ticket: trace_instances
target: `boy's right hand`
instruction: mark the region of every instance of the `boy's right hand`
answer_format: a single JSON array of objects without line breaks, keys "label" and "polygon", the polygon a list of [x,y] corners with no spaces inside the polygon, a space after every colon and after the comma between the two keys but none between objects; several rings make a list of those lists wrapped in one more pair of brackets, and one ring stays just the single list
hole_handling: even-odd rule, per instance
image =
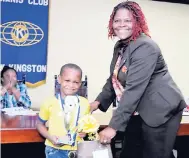
[{"label": "boy's right hand", "polygon": [[58,147],[60,147],[64,145],[63,143],[58,142],[59,137],[52,135],[50,136],[49,136],[48,140],[49,138],[49,142],[50,140],[52,144]]}]

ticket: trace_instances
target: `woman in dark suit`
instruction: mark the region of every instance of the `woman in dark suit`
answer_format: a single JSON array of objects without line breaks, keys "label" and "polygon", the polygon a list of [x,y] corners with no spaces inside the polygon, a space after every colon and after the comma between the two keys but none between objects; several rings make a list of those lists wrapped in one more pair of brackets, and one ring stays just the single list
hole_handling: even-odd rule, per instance
[{"label": "woman in dark suit", "polygon": [[[169,72],[160,50],[158,46],[150,37],[147,24],[143,13],[139,5],[136,2],[128,1],[119,4],[114,8],[109,20],[109,37],[117,36],[120,40],[115,45],[113,57],[110,68],[110,76],[104,86],[102,91],[91,105],[91,109],[94,110],[98,108],[105,112],[108,109],[112,102],[116,99],[118,107],[114,113],[109,124],[109,126],[99,133],[101,143],[110,143],[111,139],[116,135],[116,131],[127,131],[128,124],[131,122],[135,115],[137,113],[142,122],[138,124],[138,127],[141,131],[142,138],[140,143],[142,152],[139,158],[169,158],[171,155],[176,136],[178,131],[182,115],[183,108],[187,106],[179,89],[173,80]],[[125,139],[125,144],[130,139],[126,132]],[[126,146],[122,152],[126,154],[124,150],[127,150]],[[134,149],[131,151],[138,152],[138,151]],[[131,158],[125,156],[122,157]]]}]

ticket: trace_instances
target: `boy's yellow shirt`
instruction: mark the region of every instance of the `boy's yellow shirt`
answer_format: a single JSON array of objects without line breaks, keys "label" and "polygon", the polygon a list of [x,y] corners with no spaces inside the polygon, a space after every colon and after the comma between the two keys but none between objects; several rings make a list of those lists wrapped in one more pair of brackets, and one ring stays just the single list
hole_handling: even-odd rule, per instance
[{"label": "boy's yellow shirt", "polygon": [[[64,124],[64,115],[62,107],[61,107],[58,99],[55,96],[48,99],[41,105],[39,114],[39,118],[44,121],[48,121],[48,131],[51,135],[58,136],[63,136],[67,134],[67,129],[66,131]],[[80,113],[79,118],[90,113],[90,106],[88,101],[86,98],[79,96],[80,104]],[[77,150],[77,143],[75,143],[75,146],[64,145],[61,147],[57,147],[52,144],[48,139],[46,139],[45,144],[45,145],[53,147],[58,149],[67,150]],[[77,141],[81,141],[82,139],[77,136]]]}]

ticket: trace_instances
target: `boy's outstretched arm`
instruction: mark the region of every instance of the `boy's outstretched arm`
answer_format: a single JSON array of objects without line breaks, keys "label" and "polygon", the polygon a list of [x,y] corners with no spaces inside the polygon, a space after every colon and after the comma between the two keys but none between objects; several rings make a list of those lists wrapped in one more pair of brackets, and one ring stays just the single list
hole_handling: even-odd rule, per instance
[{"label": "boy's outstretched arm", "polygon": [[50,140],[50,133],[49,135],[46,125],[45,127],[45,123],[41,122],[38,118],[37,122],[36,127],[39,133],[45,138],[49,140]]},{"label": "boy's outstretched arm", "polygon": [[58,137],[56,136],[50,135],[46,126],[45,127],[45,123],[41,122],[42,121],[38,119],[37,122],[36,127],[38,131],[42,136],[50,141],[51,141],[52,144],[56,146],[62,146],[63,144],[57,142]]}]

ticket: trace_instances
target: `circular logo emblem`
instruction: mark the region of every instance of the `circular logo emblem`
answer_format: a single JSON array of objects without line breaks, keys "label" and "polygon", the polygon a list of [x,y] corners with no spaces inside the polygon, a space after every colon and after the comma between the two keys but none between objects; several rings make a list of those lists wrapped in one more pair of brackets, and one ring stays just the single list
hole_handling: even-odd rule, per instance
[{"label": "circular logo emblem", "polygon": [[44,35],[43,30],[38,26],[29,22],[19,21],[11,21],[13,22],[8,22],[1,25],[1,37],[0,39],[3,43],[8,44],[14,46],[28,46],[33,45],[39,42],[43,39]]},{"label": "circular logo emblem", "polygon": [[11,36],[13,40],[19,43],[27,41],[28,37],[29,37],[29,33],[27,27],[21,24],[16,24],[13,28],[11,32]]}]

